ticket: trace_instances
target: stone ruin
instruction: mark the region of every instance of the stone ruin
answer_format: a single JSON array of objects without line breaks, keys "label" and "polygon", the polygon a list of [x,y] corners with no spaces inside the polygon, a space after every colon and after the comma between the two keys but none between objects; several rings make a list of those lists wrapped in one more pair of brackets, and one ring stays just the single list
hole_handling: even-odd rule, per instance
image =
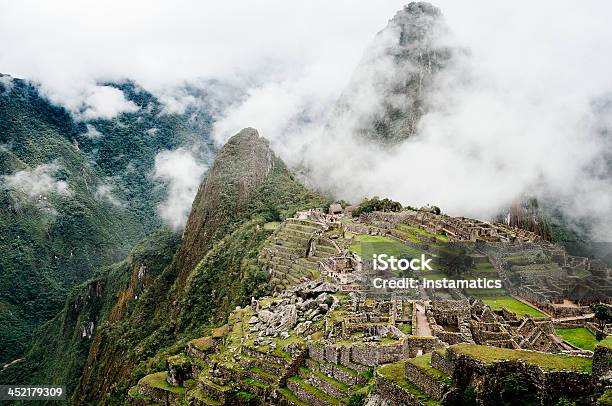
[{"label": "stone ruin", "polygon": [[[609,354],[598,347],[595,353],[577,349],[555,336],[554,327],[572,325],[545,318],[519,317],[507,309],[493,310],[478,299],[468,299],[460,290],[449,290],[446,300],[429,300],[391,294],[379,295],[362,290],[361,278],[367,273],[360,258],[348,249],[345,233],[354,233],[386,236],[424,250],[440,243],[439,235],[444,235],[452,242],[477,242],[475,257],[491,262],[511,292],[554,316],[584,314],[585,306],[567,306],[568,295],[584,298],[586,294],[576,287],[582,272],[590,272],[594,278],[584,288],[610,296],[605,284],[610,270],[596,261],[569,256],[564,250],[540,240],[533,234],[504,226],[422,212],[365,214],[357,221],[341,220],[345,213],[332,214],[316,209],[300,212],[280,225],[267,242],[259,258],[261,266],[268,271],[275,290],[274,296],[253,300],[250,305],[231,314],[227,325],[212,331],[210,336],[190,341],[183,355],[169,357],[166,372],[157,373],[172,388],[185,387],[185,395],[151,383],[147,376],[132,390],[134,404],[169,403],[183,401],[193,405],[236,404],[239,392],[251,394],[264,404],[329,406],[347,403],[350,396],[374,380],[367,405],[376,406],[401,404],[418,405],[444,401],[451,402],[459,387],[486,382],[493,387],[510,372],[525,373],[539,395],[555,399],[561,395],[580,395],[594,392],[594,379],[610,375]],[[552,356],[556,353],[578,358],[593,357],[593,372],[573,371],[554,372],[530,363],[502,360],[491,365],[459,349],[481,347],[488,349],[526,350]],[[406,240],[402,228],[406,224],[428,232]],[[481,399],[492,399],[496,394],[478,387]],[[592,328],[592,322],[580,320],[582,326]],[[502,250],[490,247],[503,241]],[[525,285],[517,287],[517,276]]]},{"label": "stone ruin", "polygon": [[249,332],[257,335],[256,344],[260,345],[271,344],[270,338],[281,337],[286,339],[289,335],[289,331],[295,329],[295,333],[301,335],[308,335],[312,324],[323,319],[328,312],[334,310],[338,305],[338,299],[330,293],[336,293],[337,288],[329,283],[312,281],[289,290],[272,300],[262,301],[252,300],[251,307],[256,311],[249,320]]}]

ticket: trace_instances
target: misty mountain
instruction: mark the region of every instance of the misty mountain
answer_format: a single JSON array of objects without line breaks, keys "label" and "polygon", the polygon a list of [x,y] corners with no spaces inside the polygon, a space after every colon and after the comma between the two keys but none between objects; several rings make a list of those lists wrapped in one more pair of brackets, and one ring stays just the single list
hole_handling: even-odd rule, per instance
[{"label": "misty mountain", "polygon": [[384,143],[392,143],[404,140],[414,134],[420,117],[427,111],[427,93],[435,83],[435,76],[452,62],[453,55],[461,50],[443,44],[448,31],[441,11],[436,7],[424,2],[412,2],[396,13],[385,28],[378,33],[366,51],[360,63],[356,68],[347,87],[343,92],[336,104],[328,128],[329,132],[345,131]]},{"label": "misty mountain", "polygon": [[160,151],[173,151],[182,147],[191,149],[199,161],[206,162],[213,147],[209,137],[211,118],[205,108],[192,109],[180,114],[167,114],[154,96],[130,82],[114,84],[136,108],[111,119],[78,120],[63,108],[50,103],[34,84],[4,75],[0,77],[0,233],[0,341],[4,343],[0,350],[0,363],[18,357],[25,347],[33,329],[53,317],[63,306],[66,295],[73,286],[89,278],[95,269],[118,261],[125,257],[132,246],[146,234],[164,224],[157,207],[167,198],[168,184],[164,179],[154,176],[156,157]]}]

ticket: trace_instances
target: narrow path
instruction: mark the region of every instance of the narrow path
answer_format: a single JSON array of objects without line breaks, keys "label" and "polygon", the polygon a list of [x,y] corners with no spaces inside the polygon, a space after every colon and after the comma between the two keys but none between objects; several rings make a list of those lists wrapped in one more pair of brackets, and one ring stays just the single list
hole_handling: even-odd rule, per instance
[{"label": "narrow path", "polygon": [[589,319],[594,317],[594,314],[592,313],[588,313],[590,314],[587,314],[579,316],[571,316],[558,318],[554,318],[551,320],[556,321],[569,321],[580,320]]},{"label": "narrow path", "polygon": [[432,331],[426,317],[424,305],[415,301],[415,305],[417,310],[417,324],[416,328],[415,335],[420,336],[432,336]]}]

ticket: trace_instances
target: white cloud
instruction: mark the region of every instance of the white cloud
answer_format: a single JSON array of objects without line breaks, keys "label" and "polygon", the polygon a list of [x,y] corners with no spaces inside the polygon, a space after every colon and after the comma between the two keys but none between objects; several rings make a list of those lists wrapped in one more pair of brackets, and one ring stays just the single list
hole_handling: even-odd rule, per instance
[{"label": "white cloud", "polygon": [[88,124],[86,125],[87,131],[84,135],[88,138],[91,139],[96,139],[100,138],[104,135],[96,129],[95,126],[91,125],[92,124]]},{"label": "white cloud", "polygon": [[168,195],[165,201],[158,207],[158,211],[161,217],[168,225],[174,229],[180,229],[184,227],[188,218],[191,208],[193,200],[196,194],[206,167],[197,161],[193,153],[183,148],[175,150],[168,150],[162,151],[156,155],[153,177],[168,183]]},{"label": "white cloud", "polygon": [[12,79],[11,77],[7,75],[2,75],[0,72],[0,88],[2,91],[2,93],[7,93],[11,91],[13,84]]},{"label": "white cloud", "polygon": [[326,84],[335,79],[334,90],[338,91],[370,38],[402,4],[401,0],[366,2],[312,0],[308,2],[277,0],[255,0],[247,4],[240,1],[155,1],[136,0],[127,4],[119,0],[105,2],[62,0],[53,4],[40,0],[26,0],[14,3],[5,2],[0,5],[0,36],[5,39],[0,46],[0,65],[4,73],[39,81],[51,99],[67,106],[73,111],[82,106],[96,84],[128,78],[134,80],[145,88],[166,97],[169,111],[179,111],[187,100],[172,92],[186,82],[196,82],[201,78],[212,78],[247,83],[257,77],[260,83],[273,78],[291,78],[296,67],[319,65],[331,75]]},{"label": "white cloud", "polygon": [[[389,196],[411,205],[437,204],[449,213],[487,219],[522,195],[534,195],[565,207],[567,215],[590,219],[599,238],[612,238],[612,176],[609,169],[594,176],[592,162],[601,162],[612,141],[596,136],[595,121],[600,120],[591,110],[593,100],[612,90],[612,80],[607,72],[612,68],[612,58],[599,50],[612,46],[612,31],[602,17],[610,5],[588,2],[579,10],[561,5],[536,4],[508,9],[481,2],[471,7],[443,2],[443,11],[449,24],[455,45],[468,48],[470,56],[462,56],[438,79],[436,88],[427,100],[432,109],[421,121],[417,136],[392,149],[377,147],[354,137],[360,121],[376,112],[391,83],[386,78],[402,78],[411,66],[396,67],[380,54],[354,75],[352,80],[359,85],[355,94],[350,95],[351,109],[329,129],[325,129],[326,118],[321,109],[331,111],[332,102],[325,92],[328,83],[298,75],[296,80],[270,84],[249,92],[247,97],[229,109],[215,127],[218,140],[224,140],[242,125],[250,125],[260,129],[263,136],[271,138],[273,147],[294,166],[308,166],[314,184],[341,197],[356,201],[371,195]],[[312,104],[304,102],[311,93],[317,96]],[[300,119],[307,124],[292,126]],[[612,119],[603,125],[612,128]]]},{"label": "white cloud", "polygon": [[97,119],[111,119],[123,112],[133,112],[139,109],[133,102],[126,100],[122,91],[116,88],[108,86],[97,86],[89,90],[89,91],[83,102],[82,109],[80,116],[84,119],[88,120]]},{"label": "white cloud", "polygon": [[96,190],[94,194],[95,198],[101,201],[105,201],[116,207],[122,207],[126,206],[113,194],[113,185],[105,183],[97,186]]},{"label": "white cloud", "polygon": [[54,173],[60,168],[56,163],[44,164],[31,168],[19,171],[11,175],[1,176],[8,189],[19,192],[25,195],[28,199],[33,200],[43,198],[52,193],[57,193],[68,197],[71,193],[67,183],[68,182],[57,180],[53,177]]}]

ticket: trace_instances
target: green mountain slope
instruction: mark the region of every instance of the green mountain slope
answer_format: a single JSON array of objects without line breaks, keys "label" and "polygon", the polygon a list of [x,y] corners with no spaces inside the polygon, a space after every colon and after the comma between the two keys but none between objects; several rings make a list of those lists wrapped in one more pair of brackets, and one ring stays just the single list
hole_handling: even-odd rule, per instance
[{"label": "green mountain slope", "polygon": [[54,105],[40,95],[37,87],[25,81],[2,76],[0,87],[0,364],[19,357],[26,347],[32,330],[54,316],[62,308],[70,288],[92,276],[92,270],[118,261],[125,257],[133,245],[147,233],[162,225],[155,207],[166,198],[166,185],[151,176],[156,154],[163,150],[201,144],[199,154],[202,160],[211,152],[208,137],[210,118],[205,111],[189,111],[184,114],[166,114],[157,99],[130,83],[117,85],[131,101],[139,107],[138,111],[122,114],[112,120],[77,121],[64,109]]},{"label": "green mountain slope", "polygon": [[[187,340],[198,337],[223,321],[235,306],[248,303],[252,297],[269,293],[268,276],[257,264],[257,255],[265,240],[272,231],[263,226],[267,223],[292,215],[297,209],[324,205],[327,200],[297,183],[282,161],[273,154],[267,143],[255,130],[247,129],[232,138],[220,152],[208,176],[199,189],[211,192],[199,194],[195,201],[188,227],[183,237],[183,246],[175,249],[158,242],[157,237],[141,243],[138,247],[158,246],[159,266],[144,285],[139,285],[138,273],[140,266],[151,267],[146,260],[138,260],[134,254],[129,259],[101,272],[101,276],[83,285],[73,297],[87,297],[99,279],[103,281],[104,291],[92,306],[71,299],[60,314],[37,334],[34,345],[24,361],[0,371],[0,381],[6,382],[14,377],[30,382],[41,382],[41,377],[53,375],[69,383],[74,404],[90,404],[102,401],[113,404],[123,402],[127,389],[139,379],[164,363],[166,356],[178,350]],[[198,240],[192,233],[208,236],[207,245],[195,245],[192,252],[185,249],[185,242]],[[87,329],[83,335],[82,326],[93,319],[96,323],[90,337]],[[236,196],[247,196],[238,204],[218,204]],[[56,342],[59,350],[50,352],[45,346],[45,342]],[[56,325],[68,318],[77,321],[60,328]],[[196,265],[190,269],[185,258],[189,258]],[[46,360],[40,367],[35,366],[37,360]],[[68,355],[72,361],[68,363],[63,361]]]}]

